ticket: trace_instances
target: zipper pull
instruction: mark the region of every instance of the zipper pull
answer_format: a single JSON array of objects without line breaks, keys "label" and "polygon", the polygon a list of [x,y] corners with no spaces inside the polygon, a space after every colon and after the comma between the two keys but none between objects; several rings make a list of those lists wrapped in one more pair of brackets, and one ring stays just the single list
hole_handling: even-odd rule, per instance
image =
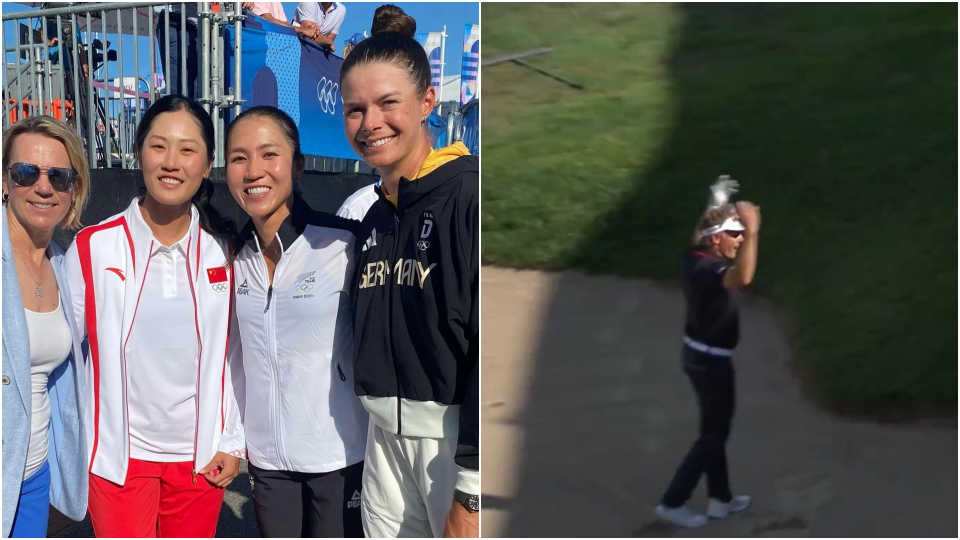
[{"label": "zipper pull", "polygon": [[197,483],[196,475],[196,471],[194,468],[192,471],[191,469],[192,483],[195,484]]},{"label": "zipper pull", "polygon": [[339,375],[342,381],[346,382],[346,378],[344,372],[343,372],[339,363],[338,361],[337,366],[337,367],[339,374]]},{"label": "zipper pull", "polygon": [[269,310],[270,305],[273,293],[273,288],[272,284],[271,284],[268,289],[267,303],[266,310]]}]

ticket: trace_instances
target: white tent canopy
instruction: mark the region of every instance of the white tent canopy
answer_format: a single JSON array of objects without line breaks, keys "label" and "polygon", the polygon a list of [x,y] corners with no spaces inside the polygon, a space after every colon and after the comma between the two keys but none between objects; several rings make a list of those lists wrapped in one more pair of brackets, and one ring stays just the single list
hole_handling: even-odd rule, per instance
[{"label": "white tent canopy", "polygon": [[460,75],[449,75],[443,77],[442,86],[442,97],[444,101],[455,101],[459,102],[460,98],[460,93],[461,79]]}]

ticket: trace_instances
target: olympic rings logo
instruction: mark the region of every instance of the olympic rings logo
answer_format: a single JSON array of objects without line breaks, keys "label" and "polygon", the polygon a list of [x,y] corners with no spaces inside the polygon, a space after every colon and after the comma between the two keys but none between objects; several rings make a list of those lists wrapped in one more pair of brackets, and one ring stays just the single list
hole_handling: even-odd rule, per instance
[{"label": "olympic rings logo", "polygon": [[313,283],[303,283],[301,284],[296,286],[295,289],[298,292],[305,293],[311,291],[313,286]]},{"label": "olympic rings logo", "polygon": [[423,240],[421,240],[417,242],[417,246],[421,251],[425,251],[429,248],[430,244],[429,241]]},{"label": "olympic rings logo", "polygon": [[317,86],[317,94],[320,106],[322,112],[334,115],[336,109],[337,99],[339,95],[339,84],[332,80],[328,80],[326,77],[322,77]]},{"label": "olympic rings logo", "polygon": [[212,288],[215,292],[220,293],[226,292],[228,290],[229,286],[227,283],[223,282],[220,283],[212,284]]}]

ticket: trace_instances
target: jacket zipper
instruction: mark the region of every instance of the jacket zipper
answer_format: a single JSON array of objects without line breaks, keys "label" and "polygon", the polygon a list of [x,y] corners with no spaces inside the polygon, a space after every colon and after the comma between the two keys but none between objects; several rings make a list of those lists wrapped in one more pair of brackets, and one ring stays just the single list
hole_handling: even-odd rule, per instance
[{"label": "jacket zipper", "polygon": [[341,368],[339,361],[337,364],[337,370],[338,370],[341,381],[342,381],[346,382],[346,378],[344,373]]},{"label": "jacket zipper", "polygon": [[[267,331],[266,336],[270,341],[268,349],[270,359],[274,369],[274,379],[276,394],[276,398],[278,401],[281,392],[280,383],[280,368],[279,363],[276,357],[276,347],[275,314],[268,312],[273,294],[273,283],[270,281],[267,294],[267,305],[264,312],[266,319],[265,324]],[[275,402],[275,429],[274,433],[277,452],[277,460],[278,464],[281,469],[285,468],[282,457],[281,422],[279,411],[279,407]],[[261,250],[259,253],[264,275],[268,280],[270,279],[269,272]],[[279,276],[280,261],[279,260],[274,270],[274,282]]]}]

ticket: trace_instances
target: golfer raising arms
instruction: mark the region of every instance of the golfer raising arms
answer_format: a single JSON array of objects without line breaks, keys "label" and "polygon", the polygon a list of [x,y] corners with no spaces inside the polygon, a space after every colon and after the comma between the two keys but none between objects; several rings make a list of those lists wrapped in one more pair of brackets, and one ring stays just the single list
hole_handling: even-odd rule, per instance
[{"label": "golfer raising arms", "polygon": [[[739,314],[732,292],[750,284],[756,269],[761,209],[748,202],[727,203],[729,196],[737,190],[737,183],[724,176],[711,188],[713,196],[694,233],[694,246],[685,256],[682,281],[687,304],[684,344],[682,352],[683,368],[695,390],[700,411],[700,435],[677,470],[655,513],[663,518],[682,527],[698,527],[706,524],[707,518],[722,519],[730,513],[745,510],[752,502],[749,496],[733,496],[729,486],[725,448],[734,411],[734,374],[732,355],[739,338]],[[706,517],[685,505],[703,474],[707,477],[709,501]]]}]

